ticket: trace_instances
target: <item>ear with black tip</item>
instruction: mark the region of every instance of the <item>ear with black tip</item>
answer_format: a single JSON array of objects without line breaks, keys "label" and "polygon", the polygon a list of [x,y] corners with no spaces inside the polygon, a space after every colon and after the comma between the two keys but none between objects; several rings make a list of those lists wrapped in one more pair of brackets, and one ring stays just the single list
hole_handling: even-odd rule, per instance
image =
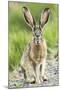
[{"label": "ear with black tip", "polygon": [[41,15],[41,17],[39,21],[39,25],[43,28],[43,27],[47,22],[49,17],[50,11],[50,9],[49,8],[45,8]]},{"label": "ear with black tip", "polygon": [[24,17],[27,23],[30,27],[33,27],[35,25],[35,21],[28,8],[27,7],[23,7],[23,11]]}]

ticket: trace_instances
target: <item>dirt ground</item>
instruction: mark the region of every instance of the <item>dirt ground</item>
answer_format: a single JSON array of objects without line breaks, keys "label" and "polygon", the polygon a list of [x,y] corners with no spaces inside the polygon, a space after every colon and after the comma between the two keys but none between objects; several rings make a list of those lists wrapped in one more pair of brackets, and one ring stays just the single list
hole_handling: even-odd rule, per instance
[{"label": "dirt ground", "polygon": [[25,82],[23,72],[19,72],[21,73],[19,75],[17,70],[15,70],[11,73],[9,73],[9,86],[7,87],[12,88],[16,88],[27,87],[31,87],[42,86],[42,87],[46,86],[44,87],[49,86],[58,86],[59,84],[59,62],[57,57],[57,59],[55,58],[49,58],[51,59],[47,60],[46,65],[46,75],[47,73],[48,80],[43,82],[39,85],[35,84],[32,84]]}]

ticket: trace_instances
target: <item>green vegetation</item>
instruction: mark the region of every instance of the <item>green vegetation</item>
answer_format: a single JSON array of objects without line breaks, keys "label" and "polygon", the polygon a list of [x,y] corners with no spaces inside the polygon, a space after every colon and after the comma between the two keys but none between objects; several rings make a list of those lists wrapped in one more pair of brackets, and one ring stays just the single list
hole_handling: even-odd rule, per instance
[{"label": "green vegetation", "polygon": [[40,20],[39,19],[41,14],[41,12],[44,8],[49,7],[51,11],[50,16],[48,22],[45,26],[44,29],[45,29],[44,33],[44,37],[46,40],[48,47],[53,48],[54,48],[55,44],[56,46],[57,41],[58,31],[57,32],[58,28],[58,22],[57,24],[58,20],[58,13],[57,15],[58,11],[58,5],[52,4],[41,4],[37,3],[39,4],[33,3],[26,3],[18,2],[20,3],[14,2],[9,2],[8,11],[9,12],[8,15],[8,21],[9,29],[8,27],[9,31],[8,30],[9,34],[9,70],[11,71],[18,67],[20,62],[20,61],[23,51],[29,40],[31,40],[32,34],[32,32],[30,28],[25,22],[23,17],[22,8],[23,6],[27,6],[30,10],[32,14],[36,19],[36,22]]}]

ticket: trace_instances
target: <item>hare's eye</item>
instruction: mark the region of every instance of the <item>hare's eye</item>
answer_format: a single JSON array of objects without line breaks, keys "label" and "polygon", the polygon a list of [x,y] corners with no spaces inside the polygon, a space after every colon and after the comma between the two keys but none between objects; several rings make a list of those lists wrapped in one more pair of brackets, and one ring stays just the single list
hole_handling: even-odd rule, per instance
[{"label": "hare's eye", "polygon": [[41,31],[41,27],[39,27],[40,32]]}]

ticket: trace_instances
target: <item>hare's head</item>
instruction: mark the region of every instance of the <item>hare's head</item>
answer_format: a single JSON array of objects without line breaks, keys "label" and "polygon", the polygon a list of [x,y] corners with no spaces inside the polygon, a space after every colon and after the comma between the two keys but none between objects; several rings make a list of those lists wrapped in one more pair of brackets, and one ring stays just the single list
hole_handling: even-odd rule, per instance
[{"label": "hare's head", "polygon": [[45,8],[43,11],[39,20],[39,25],[36,25],[35,19],[34,18],[31,14],[28,8],[27,7],[23,7],[23,11],[25,20],[27,24],[31,27],[33,34],[33,39],[35,43],[36,44],[40,44],[40,42],[42,38],[42,34],[44,25],[47,23],[49,17],[50,9],[49,8]]}]

